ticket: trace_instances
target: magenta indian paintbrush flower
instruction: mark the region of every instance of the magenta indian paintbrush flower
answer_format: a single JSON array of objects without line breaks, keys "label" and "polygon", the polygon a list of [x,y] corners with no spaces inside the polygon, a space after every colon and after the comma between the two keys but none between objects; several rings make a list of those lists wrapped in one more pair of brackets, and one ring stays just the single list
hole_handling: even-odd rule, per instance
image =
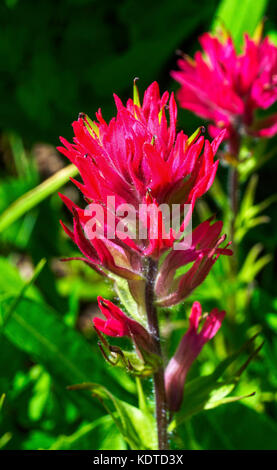
[{"label": "magenta indian paintbrush flower", "polygon": [[[167,445],[166,432],[167,420],[165,412],[166,402],[157,306],[170,307],[184,300],[206,277],[219,256],[233,254],[225,242],[225,235],[221,235],[222,223],[210,219],[202,223],[190,233],[185,231],[191,219],[193,210],[198,199],[206,193],[213,183],[218,165],[215,156],[218,148],[224,137],[225,130],[219,133],[211,143],[202,135],[204,129],[200,128],[190,137],[176,130],[177,110],[174,95],[167,92],[160,96],[158,85],[155,81],[147,88],[141,105],[135,83],[134,98],[128,100],[126,106],[115,95],[116,115],[108,124],[103,118],[100,109],[96,115],[97,120],[93,121],[84,113],[73,123],[74,137],[72,144],[61,138],[63,146],[58,148],[79,170],[82,182],[73,180],[89,206],[89,210],[80,208],[64,195],[60,197],[73,215],[73,229],[62,224],[65,231],[81,251],[82,256],[73,259],[80,259],[102,274],[111,278],[119,290],[118,276],[125,279],[137,308],[135,319],[108,300],[98,298],[99,306],[104,318],[96,317],[93,321],[101,342],[100,347],[106,359],[115,365],[118,360],[112,361],[109,354],[113,357],[119,355],[128,369],[138,373],[143,369],[153,374],[156,394],[156,413],[160,448],[164,449]],[[216,333],[218,323],[222,321],[222,312],[212,311],[200,333],[196,332],[201,312],[200,304],[194,304],[190,329],[167,369],[166,382],[169,405],[180,401],[186,372],[206,341]],[[134,344],[139,361],[139,367],[129,359],[127,352],[109,344],[103,335],[114,337],[129,337]],[[166,226],[161,205],[168,206],[170,215],[174,212],[175,205],[184,209],[189,204],[189,210],[183,217],[177,229],[172,222]],[[132,207],[127,236],[123,222],[127,205]],[[120,228],[110,237],[112,230],[111,213],[115,216],[113,220]],[[146,236],[142,236],[136,225],[137,221],[141,222]],[[179,268],[188,266],[187,271],[179,275]],[[176,362],[180,367],[176,374]],[[179,382],[176,376],[180,373]]]},{"label": "magenta indian paintbrush flower", "polygon": [[[209,189],[213,181],[219,161],[214,162],[214,156],[223,137],[223,133],[211,143],[198,133],[191,141],[181,130],[178,134],[176,130],[177,111],[174,95],[167,92],[160,96],[158,85],[155,81],[146,91],[141,106],[138,98],[128,100],[126,108],[115,94],[114,96],[118,114],[107,124],[104,120],[100,110],[96,113],[97,121],[93,122],[85,115],[81,114],[73,124],[74,136],[74,145],[61,138],[64,147],[58,149],[78,167],[84,184],[74,181],[87,200],[106,204],[107,196],[114,196],[116,206],[121,203],[129,203],[137,207],[139,203],[143,203],[149,194],[158,204],[180,202],[184,204],[193,203]],[[166,107],[169,114],[169,125],[166,116]]]},{"label": "magenta indian paintbrush flower", "polygon": [[236,133],[264,137],[271,137],[277,133],[277,113],[259,119],[256,115],[256,111],[269,109],[277,101],[277,47],[270,42],[268,38],[262,39],[260,34],[252,40],[246,33],[244,40],[244,47],[241,55],[236,52],[232,38],[222,30],[222,37],[218,38],[209,33],[203,34],[199,40],[204,52],[197,51],[193,59],[186,56],[178,60],[179,71],[171,72],[172,77],[180,83],[181,87],[177,93],[178,100],[181,106],[212,122],[209,129],[211,135],[215,137],[222,128],[227,129],[225,138],[233,139]]},{"label": "magenta indian paintbrush flower", "polygon": [[198,333],[198,330],[202,312],[202,308],[199,302],[194,302],[189,319],[189,326],[188,330],[182,339],[175,354],[172,358],[167,366],[165,373],[165,384],[168,406],[171,411],[178,411],[181,405],[182,401],[184,386],[188,372],[194,361],[200,353],[203,347],[209,340],[213,338],[221,326],[223,320],[225,315],[225,311],[220,311],[216,308],[211,311],[205,319],[201,329]]},{"label": "magenta indian paintbrush flower", "polygon": [[[181,131],[177,134],[176,127],[177,113],[174,95],[167,92],[160,96],[158,84],[154,82],[145,92],[142,106],[135,90],[134,100],[129,99],[125,107],[116,95],[117,116],[107,124],[103,119],[100,109],[96,115],[98,120],[93,122],[83,113],[73,124],[75,136],[73,145],[61,138],[64,147],[58,147],[78,168],[84,183],[72,180],[82,192],[87,203],[99,204],[108,216],[107,198],[114,197],[115,210],[121,204],[131,204],[134,209],[135,217],[140,217],[139,207],[141,204],[159,207],[160,204],[179,204],[183,206],[189,203],[191,208],[190,215],[196,202],[212,185],[219,162],[214,160],[215,154],[224,136],[224,131],[211,143],[202,136],[200,129],[190,138]],[[156,216],[152,217],[152,226],[157,226],[158,236],[152,237],[149,229],[145,240],[138,236],[122,238],[116,233],[114,238],[110,239],[107,235],[110,228],[106,219],[103,223],[103,236],[90,239],[86,236],[86,227],[93,217],[62,194],[61,197],[73,215],[74,223],[72,231],[62,223],[64,230],[78,246],[84,256],[84,260],[97,270],[104,274],[111,272],[131,281],[144,279],[144,265],[142,260],[147,257],[158,260],[163,253],[172,247],[177,235],[171,227],[167,238],[162,236],[161,213],[158,208]],[[207,249],[201,254],[205,259],[208,255]],[[168,107],[169,124],[165,115]],[[200,250],[195,260],[199,262]]]}]

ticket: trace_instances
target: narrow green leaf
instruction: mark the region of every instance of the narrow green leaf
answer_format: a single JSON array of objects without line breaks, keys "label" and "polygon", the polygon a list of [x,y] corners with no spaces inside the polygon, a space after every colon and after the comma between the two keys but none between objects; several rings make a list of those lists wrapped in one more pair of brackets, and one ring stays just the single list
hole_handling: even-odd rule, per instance
[{"label": "narrow green leaf", "polygon": [[251,178],[249,182],[245,191],[245,193],[240,205],[240,216],[243,220],[248,209],[251,208],[254,202],[258,181],[258,175],[254,174]]},{"label": "narrow green leaf", "polygon": [[217,408],[208,412],[202,413],[194,417],[192,425],[194,430],[197,441],[201,443],[205,449],[216,450],[222,449],[227,450],[271,450],[276,449],[277,435],[277,430],[276,421],[266,414],[252,409],[248,406],[241,403],[233,403],[229,405]]},{"label": "narrow green leaf", "polygon": [[228,198],[225,192],[224,191],[220,181],[218,177],[215,177],[214,183],[213,184],[210,189],[210,193],[214,200],[217,205],[222,209],[227,209],[228,205]]},{"label": "narrow green leaf", "polygon": [[239,273],[239,280],[243,281],[244,282],[249,282],[253,280],[255,278],[253,277],[254,271],[254,267],[259,255],[263,249],[263,246],[260,244],[255,244],[250,250],[248,253],[243,265]]},{"label": "narrow green leaf", "polygon": [[25,178],[29,179],[31,178],[30,167],[26,153],[24,147],[23,142],[20,136],[13,132],[11,132],[7,134],[11,148],[12,152],[12,154],[14,159],[17,172],[20,178]]},{"label": "narrow green leaf", "polygon": [[46,373],[40,365],[35,367],[41,367],[40,374],[35,383],[32,396],[29,401],[28,406],[28,414],[29,418],[33,421],[38,421],[42,416],[50,396],[51,384],[52,386],[50,374]]},{"label": "narrow green leaf", "polygon": [[244,33],[248,33],[253,36],[257,26],[262,19],[266,11],[268,0],[244,0],[243,2],[240,0],[222,0],[216,13],[212,28],[214,31],[219,26],[224,26],[232,35],[235,45],[238,49],[242,46]]},{"label": "narrow green leaf", "polygon": [[25,283],[21,289],[8,310],[2,320],[2,323],[0,323],[0,332],[5,326],[8,320],[19,303],[23,297],[30,286],[34,283],[36,279],[39,275],[46,263],[46,259],[42,259],[38,264],[35,269],[33,274],[29,280]]},{"label": "narrow green leaf", "polygon": [[108,414],[90,423],[82,425],[76,432],[69,436],[63,435],[58,438],[51,446],[49,450],[126,450],[126,445],[121,435],[118,431],[112,418]]},{"label": "narrow green leaf", "polygon": [[93,383],[75,385],[70,387],[71,390],[90,390],[93,396],[99,399],[101,403],[112,417],[119,430],[130,447],[135,450],[150,449],[157,449],[157,437],[155,420],[153,415],[149,411],[145,412],[117,398],[108,390],[103,386]]},{"label": "narrow green leaf", "polygon": [[[250,361],[254,359],[261,349],[262,344],[255,348],[254,340],[259,335],[256,335],[245,343],[241,349],[220,363],[212,374],[189,381],[185,386],[183,404],[181,409],[169,426],[170,432],[193,415],[205,409],[214,408],[223,404],[246,397],[227,397],[235,388],[238,382],[240,376],[248,365]],[[240,357],[242,352],[250,349],[247,359],[240,365],[236,363],[241,361]],[[247,395],[249,397],[253,395],[252,393]]]},{"label": "narrow green leaf", "polygon": [[[122,390],[117,381],[117,377],[112,378],[104,361],[95,358],[98,351],[93,349],[79,333],[67,326],[51,308],[42,303],[38,303],[24,297],[13,311],[5,326],[4,335],[17,347],[29,354],[31,358],[44,366],[55,380],[64,388],[73,383],[95,380],[107,384],[122,395]],[[80,412],[88,419],[95,419],[99,412],[87,393],[73,394],[68,393],[68,397],[76,403]],[[14,297],[2,300],[0,313],[3,317],[14,302]],[[116,376],[120,376],[119,369]]]},{"label": "narrow green leaf", "polygon": [[5,447],[5,446],[12,438],[12,434],[9,432],[5,433],[1,438],[0,436],[0,450]]},{"label": "narrow green leaf", "polygon": [[258,204],[254,205],[255,195],[256,190],[258,181],[258,177],[255,173],[251,178],[248,184],[241,202],[240,209],[238,215],[236,219],[235,230],[235,240],[238,244],[240,242],[249,230],[261,224],[269,222],[269,217],[261,214],[264,210],[277,200],[277,195],[274,194],[265,200]]},{"label": "narrow green leaf", "polygon": [[[0,450],[9,442],[12,437],[12,434],[9,432],[6,433],[0,437]],[[1,413],[6,395],[4,392],[0,397],[0,413]]]},{"label": "narrow green leaf", "polygon": [[204,408],[206,410],[212,409],[225,404],[232,403],[254,396],[256,392],[253,392],[249,394],[237,396],[226,397],[226,396],[229,392],[228,390],[228,386],[226,386],[226,390],[223,386],[222,388],[218,394],[216,392],[215,397],[212,397]]},{"label": "narrow green leaf", "polygon": [[[6,258],[0,256],[0,297],[5,296],[17,296],[19,291],[23,288],[25,284],[23,280],[17,267],[11,262]],[[38,301],[42,301],[42,297],[38,289],[32,283],[25,292],[25,296],[33,299]]]},{"label": "narrow green leaf", "polygon": [[28,192],[22,196],[13,203],[1,214],[0,219],[0,233],[8,227],[19,218],[27,212],[33,208],[43,200],[49,196],[54,193],[62,186],[67,183],[70,177],[73,177],[79,173],[77,169],[74,165],[70,165],[58,172],[33,189]]},{"label": "narrow green leaf", "polygon": [[4,402],[6,396],[5,393],[3,393],[0,398],[0,412],[2,410]]},{"label": "narrow green leaf", "polygon": [[276,46],[277,46],[277,32],[276,30],[272,30],[268,32],[268,36],[271,42]]},{"label": "narrow green leaf", "polygon": [[249,216],[255,216],[260,213],[264,210],[268,208],[271,204],[276,202],[277,200],[277,194],[273,194],[273,195],[266,199],[260,203],[252,207],[251,208],[248,212]]},{"label": "narrow green leaf", "polygon": [[137,387],[138,399],[139,407],[142,412],[144,412],[148,409],[146,401],[146,399],[143,388],[141,379],[138,377],[136,377],[136,383]]}]

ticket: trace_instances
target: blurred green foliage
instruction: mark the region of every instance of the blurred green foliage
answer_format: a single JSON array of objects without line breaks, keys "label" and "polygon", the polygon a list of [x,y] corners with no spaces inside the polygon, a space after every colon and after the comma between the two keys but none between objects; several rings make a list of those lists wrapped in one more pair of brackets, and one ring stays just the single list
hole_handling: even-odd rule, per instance
[{"label": "blurred green foliage", "polygon": [[[176,62],[176,48],[191,54],[198,48],[197,36],[220,20],[236,35],[236,44],[240,45],[242,31],[253,33],[257,23],[265,13],[268,18],[265,28],[274,39],[277,29],[277,17],[274,0],[221,1],[203,0],[196,2],[185,0],[98,2],[94,0],[25,1],[21,0],[1,0],[0,5],[0,157],[0,208],[1,246],[0,269],[0,449],[123,449],[139,446],[139,423],[149,431],[151,424],[140,384],[124,372],[107,365],[100,355],[91,319],[96,312],[95,302],[97,295],[113,297],[112,286],[80,262],[61,263],[60,258],[77,255],[75,249],[59,227],[59,219],[67,220],[68,215],[56,193],[63,180],[53,179],[43,193],[38,184],[56,171],[51,169],[52,162],[62,168],[66,162],[45,144],[57,146],[59,134],[71,138],[70,122],[83,110],[92,116],[100,105],[107,119],[114,113],[112,92],[126,99],[130,94],[133,77],[140,77],[139,88],[144,89],[152,80],[158,80],[162,88],[176,88],[169,75]],[[189,302],[198,299],[207,311],[216,306],[232,312],[232,299],[236,296],[237,310],[223,326],[223,333],[204,349],[190,373],[182,421],[171,433],[172,448],[213,449],[277,449],[277,312],[276,271],[277,221],[275,199],[277,161],[276,138],[260,148],[260,157],[271,153],[271,160],[265,158],[257,179],[246,180],[259,165],[246,169],[237,237],[240,245],[241,276],[232,283],[226,277],[228,259],[220,260],[203,285],[195,291]],[[224,360],[261,329],[265,344],[237,383],[237,362],[228,363],[228,373],[222,376]],[[187,324],[188,304],[165,312],[162,324],[165,350],[172,355]],[[218,180],[210,194],[199,206],[198,219],[216,212],[219,218],[226,213],[227,170],[222,166],[218,173]],[[189,134],[202,122],[188,112],[179,110],[179,125]],[[256,391],[254,396],[213,409],[214,403],[232,401],[228,394],[236,387],[236,396],[244,397]],[[152,382],[147,378],[143,383],[148,405],[153,408]],[[82,382],[94,382],[87,390],[68,390],[67,386]],[[44,166],[33,144],[44,141]],[[37,278],[32,280],[37,264],[44,258],[48,261]],[[62,190],[80,202],[78,193],[68,183]],[[151,447],[154,439],[150,432],[141,438],[143,445]],[[260,216],[271,223],[255,226]],[[24,195],[19,207],[10,204]],[[96,396],[106,403],[106,410],[96,401]],[[116,419],[107,414],[112,406]],[[170,316],[170,328],[164,319]]]},{"label": "blurred green foliage", "polygon": [[164,71],[173,60],[175,50],[185,43],[192,34],[208,26],[216,7],[217,1],[203,0],[201,8],[195,3],[182,0],[169,1],[137,2],[131,0],[116,2],[105,1],[100,3],[92,0],[73,0],[45,1],[40,2],[19,0],[14,2],[2,1],[0,8],[0,19],[1,37],[0,48],[1,98],[0,125],[15,130],[26,138],[56,142],[58,133],[65,136],[70,134],[69,123],[82,111],[92,114],[101,106],[107,116],[113,113],[112,92],[122,95],[129,93],[133,78],[137,76],[141,78],[141,84],[144,88],[149,82],[164,76],[163,82],[168,82],[169,78]]}]

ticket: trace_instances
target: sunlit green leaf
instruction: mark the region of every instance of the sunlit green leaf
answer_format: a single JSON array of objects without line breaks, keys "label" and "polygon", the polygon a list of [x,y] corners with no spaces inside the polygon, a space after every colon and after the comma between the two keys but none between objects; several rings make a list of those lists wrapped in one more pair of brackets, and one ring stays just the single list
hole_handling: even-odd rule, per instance
[{"label": "sunlit green leaf", "polygon": [[251,35],[253,35],[258,24],[262,19],[265,13],[267,5],[267,0],[245,0],[242,2],[239,0],[221,0],[215,18],[213,25],[213,30],[218,26],[224,26],[231,34],[234,40],[235,45],[239,48],[243,42],[243,34],[247,32]]},{"label": "sunlit green leaf", "polygon": [[257,275],[263,268],[265,266],[272,260],[272,255],[265,255],[259,258],[259,255],[263,249],[262,245],[256,243],[250,250],[238,275],[238,279],[243,282],[249,283],[253,281]]},{"label": "sunlit green leaf", "polygon": [[276,422],[270,417],[256,411],[241,403],[234,403],[224,407],[219,407],[208,412],[203,412],[193,417],[192,426],[195,440],[201,444],[202,448],[214,450],[265,450],[276,449],[277,435],[277,429]]},{"label": "sunlit green leaf", "polygon": [[[34,359],[44,366],[51,374],[64,388],[73,383],[91,380],[113,384],[114,389],[116,389],[116,378],[114,379],[108,374],[106,363],[102,360],[95,359],[95,354],[100,354],[91,348],[87,342],[78,332],[73,330],[64,323],[53,310],[44,304],[35,302],[29,299],[22,299],[13,312],[6,324],[4,330],[4,335],[14,344],[19,348],[28,353]],[[95,417],[95,407],[86,393],[77,394],[69,394],[68,397],[76,402],[81,412],[88,417],[90,416]],[[14,302],[14,298],[4,299],[2,303],[0,312],[3,316]],[[117,371],[117,376],[120,377],[119,371]]]},{"label": "sunlit green leaf", "polygon": [[61,170],[27,193],[22,196],[11,205],[5,212],[0,215],[0,233],[8,227],[19,218],[27,212],[33,208],[43,200],[48,197],[55,192],[62,186],[67,183],[70,177],[74,177],[78,172],[77,168],[73,165],[69,165]]},{"label": "sunlit green leaf", "polygon": [[146,410],[143,411],[117,398],[104,387],[100,385],[92,383],[71,386],[70,389],[79,391],[85,389],[90,390],[93,396],[98,398],[107,411],[112,417],[118,428],[126,441],[132,449],[157,449],[157,438],[155,420],[153,414]]},{"label": "sunlit green leaf", "polygon": [[51,445],[50,450],[122,450],[126,450],[126,445],[113,420],[110,416],[104,416],[90,423],[82,425],[78,430],[71,435],[67,436],[65,435],[61,436]]},{"label": "sunlit green leaf", "polygon": [[[247,396],[235,396],[227,397],[236,387],[239,377],[253,358],[257,355],[262,346],[255,347],[254,342],[255,336],[249,341],[238,351],[220,363],[212,374],[207,376],[197,378],[188,382],[185,386],[182,409],[176,415],[169,427],[172,430],[194,414],[206,409],[211,409],[229,402],[239,400]],[[246,361],[241,364],[240,357],[244,350],[250,348],[250,353]],[[248,396],[252,396],[253,390],[251,390]]]}]

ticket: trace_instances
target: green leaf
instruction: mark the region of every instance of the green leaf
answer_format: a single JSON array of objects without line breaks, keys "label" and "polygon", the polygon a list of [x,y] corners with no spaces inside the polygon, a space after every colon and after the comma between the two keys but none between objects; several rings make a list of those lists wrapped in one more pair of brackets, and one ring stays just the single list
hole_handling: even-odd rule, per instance
[{"label": "green leaf", "polygon": [[138,377],[136,377],[137,392],[138,396],[139,409],[143,412],[148,412],[148,408],[146,400],[146,398],[141,381],[142,380]]},{"label": "green leaf", "polygon": [[240,211],[243,215],[253,206],[258,182],[258,177],[255,173],[251,178],[249,182],[245,191],[245,193],[240,205]]},{"label": "green leaf", "polygon": [[49,450],[126,450],[126,444],[118,430],[111,416],[107,415],[100,418],[90,423],[82,425],[76,432],[69,436],[60,436],[51,446]]},{"label": "green leaf", "polygon": [[50,394],[51,382],[51,378],[49,374],[43,370],[42,366],[33,366],[39,368],[39,376],[36,381],[33,390],[33,394],[28,403],[28,416],[32,421],[36,421],[40,420],[43,414],[45,408],[49,399]]},{"label": "green leaf", "polygon": [[29,280],[25,283],[24,284],[20,290],[13,303],[12,303],[2,319],[2,321],[0,324],[0,332],[5,325],[15,309],[28,289],[33,283],[39,275],[46,263],[46,259],[42,259],[38,264],[35,269],[33,274]]},{"label": "green leaf", "polygon": [[92,383],[88,383],[86,384],[75,385],[69,388],[75,390],[91,390],[93,396],[99,399],[101,403],[112,417],[119,430],[132,449],[145,450],[157,449],[157,439],[155,419],[149,409],[143,411],[117,398],[104,387],[100,385]]},{"label": "green leaf", "polygon": [[[0,437],[0,449],[2,449],[10,440],[12,438],[12,434],[10,432],[6,432],[5,434]],[[0,397],[0,414],[1,412],[3,407],[4,401],[6,397],[6,394],[3,393]]]},{"label": "green leaf", "polygon": [[274,332],[276,335],[277,331],[277,314],[275,313],[269,313],[267,314],[266,315],[266,321],[269,326]]},{"label": "green leaf", "polygon": [[[46,368],[55,380],[64,388],[73,383],[94,380],[108,384],[122,393],[122,389],[118,387],[117,382],[121,377],[118,370],[114,380],[108,372],[104,361],[95,359],[96,352],[78,332],[73,330],[65,324],[52,309],[44,304],[35,302],[31,299],[23,298],[13,311],[4,328],[3,333],[13,344],[30,355],[35,360]],[[87,393],[69,394],[69,396],[77,405],[81,414],[87,417],[95,418],[97,411]],[[15,297],[2,300],[0,311],[2,318],[14,303]]]},{"label": "green leaf", "polygon": [[31,180],[30,162],[28,160],[24,147],[23,142],[20,136],[13,132],[6,134],[10,144],[18,175],[22,178],[25,178]]},{"label": "green leaf", "polygon": [[132,317],[137,321],[142,324],[146,327],[147,323],[145,313],[141,307],[140,309],[137,302],[136,302],[131,294],[128,283],[125,279],[119,277],[113,274],[109,276],[114,282],[114,287],[115,291],[124,307],[131,317]]},{"label": "green leaf", "polygon": [[2,436],[0,438],[0,450],[5,447],[5,446],[12,438],[12,434],[9,432],[6,433]]},{"label": "green leaf", "polygon": [[242,46],[244,33],[248,33],[253,36],[258,25],[265,13],[268,1],[269,0],[244,0],[243,2],[239,0],[222,0],[215,15],[215,19],[211,28],[215,30],[217,26],[224,26],[232,35],[235,45],[238,49]]},{"label": "green leaf", "polygon": [[259,255],[263,249],[263,247],[261,244],[257,244],[252,247],[248,253],[243,265],[240,271],[238,276],[238,280],[242,282],[249,283],[253,281],[257,275],[263,268],[267,264],[272,260],[272,255],[265,255],[259,258]]},{"label": "green leaf", "polygon": [[33,430],[35,431],[30,431],[27,436],[27,437],[22,444],[22,450],[44,450],[49,448],[55,441],[55,436],[52,435],[44,431],[38,430]]},{"label": "green leaf", "polygon": [[248,184],[241,202],[240,209],[236,219],[235,230],[235,240],[238,244],[240,242],[250,229],[256,226],[269,221],[269,218],[266,216],[261,214],[264,210],[277,200],[277,195],[275,194],[258,204],[254,205],[255,195],[258,181],[258,177],[255,173],[251,178]]},{"label": "green leaf", "polygon": [[276,46],[277,46],[277,32],[276,30],[272,30],[268,32],[268,36],[271,42]]},{"label": "green leaf", "polygon": [[[31,179],[24,178],[24,179],[6,178],[0,181],[0,213],[4,212],[14,201],[35,186],[38,180],[37,176],[33,171]],[[28,213],[23,217],[7,228],[4,233],[1,233],[1,241],[10,243],[14,246],[24,249],[28,245],[37,217],[36,211],[32,211],[31,213]]]},{"label": "green leaf", "polygon": [[[176,415],[169,427],[169,431],[173,430],[194,414],[198,413],[203,410],[211,409],[226,403],[239,400],[253,395],[253,391],[249,394],[242,396],[237,396],[227,397],[235,388],[243,371],[245,370],[249,363],[259,352],[263,345],[255,346],[254,342],[256,335],[244,344],[241,349],[220,363],[212,374],[194,379],[188,382],[185,386],[182,409]],[[246,349],[250,349],[248,358],[241,364],[240,356]]]},{"label": "green leaf", "polygon": [[3,407],[4,401],[6,396],[5,393],[3,393],[0,398],[0,413]]},{"label": "green leaf", "polygon": [[[24,280],[22,279],[18,270],[7,258],[0,257],[0,294],[6,293],[11,294],[17,294],[24,285]],[[41,297],[38,290],[34,286],[30,286],[28,290],[28,296],[41,301]]]},{"label": "green leaf", "polygon": [[60,187],[67,183],[70,177],[74,177],[78,172],[77,168],[73,165],[69,165],[58,172],[33,189],[28,192],[22,196],[17,200],[1,214],[0,219],[0,233],[3,231],[24,214],[29,211],[46,198],[57,191]]},{"label": "green leaf", "polygon": [[216,177],[210,189],[210,193],[214,200],[217,205],[223,210],[227,210],[228,206],[228,198],[225,192],[224,191],[220,181],[218,177]]},{"label": "green leaf", "polygon": [[269,145],[268,139],[260,139],[258,140],[245,136],[242,140],[240,152],[240,164],[238,167],[241,182],[243,183],[246,182],[253,173],[258,171],[263,165],[276,155],[276,146],[272,146],[272,140]]},{"label": "green leaf", "polygon": [[277,429],[276,422],[271,418],[248,407],[247,405],[239,403],[234,403],[224,407],[220,407],[205,413],[201,413],[193,417],[192,426],[196,440],[201,443],[202,448],[212,450],[214,449],[219,450],[276,450],[277,446]]}]

